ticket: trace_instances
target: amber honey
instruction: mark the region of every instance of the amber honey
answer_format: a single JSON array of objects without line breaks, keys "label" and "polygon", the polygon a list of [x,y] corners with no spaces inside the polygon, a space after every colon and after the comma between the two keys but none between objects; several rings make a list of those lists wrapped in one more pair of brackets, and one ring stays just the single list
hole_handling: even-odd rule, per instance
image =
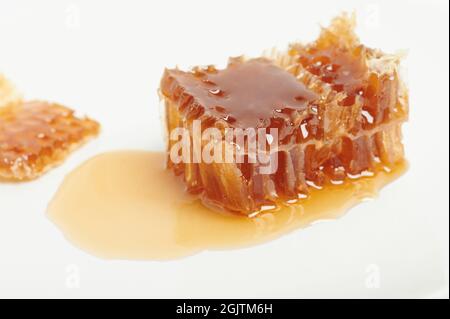
[{"label": "amber honey", "polygon": [[185,192],[184,187],[170,172],[164,169],[164,154],[138,151],[122,151],[99,155],[85,163],[67,176],[48,207],[48,216],[61,230],[66,238],[80,248],[92,254],[103,258],[118,259],[160,260],[177,258],[191,255],[204,250],[230,249],[256,245],[278,237],[319,220],[335,219],[362,200],[376,196],[380,188],[400,176],[405,171],[405,162],[400,162],[390,173],[381,171],[373,177],[365,177],[321,190],[313,190],[308,198],[299,203],[279,207],[276,211],[263,213],[253,218],[227,213],[221,213],[208,209],[195,197],[189,195]]}]

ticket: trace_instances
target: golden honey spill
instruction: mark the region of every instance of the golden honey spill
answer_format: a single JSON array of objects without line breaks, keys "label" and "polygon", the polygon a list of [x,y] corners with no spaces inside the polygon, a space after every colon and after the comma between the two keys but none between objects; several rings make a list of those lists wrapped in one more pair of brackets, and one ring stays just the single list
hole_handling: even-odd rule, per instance
[{"label": "golden honey spill", "polygon": [[62,231],[67,238],[78,247],[96,256],[108,259],[158,260],[172,259],[191,255],[204,250],[232,249],[259,244],[308,225],[315,221],[336,218],[361,201],[375,196],[380,188],[400,176],[407,169],[404,162],[390,172],[380,172],[374,177],[361,178],[342,185],[331,186],[321,190],[313,190],[308,199],[302,200],[301,204],[284,207],[275,212],[267,212],[251,218],[212,211],[204,207],[198,200],[191,197],[184,192],[183,185],[168,171],[164,169],[164,153],[133,151],[122,151],[99,155],[88,161],[67,176],[48,208],[48,216]]}]

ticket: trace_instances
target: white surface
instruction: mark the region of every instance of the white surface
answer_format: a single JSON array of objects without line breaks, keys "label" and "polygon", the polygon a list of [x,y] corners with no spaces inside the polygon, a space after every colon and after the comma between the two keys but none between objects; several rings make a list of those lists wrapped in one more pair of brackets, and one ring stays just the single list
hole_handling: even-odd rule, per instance
[{"label": "white surface", "polygon": [[[78,151],[62,166],[35,182],[24,184],[0,184],[0,297],[36,296],[45,297],[380,297],[448,297],[449,183],[449,90],[448,1],[440,1],[155,1],[2,1],[0,5],[0,68],[28,97],[54,100],[70,106],[99,120],[104,125],[100,138]],[[264,49],[276,45],[282,47],[295,40],[311,40],[319,33],[318,23],[327,24],[331,17],[345,10],[357,10],[359,21],[358,32],[365,44],[388,51],[408,49],[410,53],[405,64],[411,95],[411,120],[404,128],[407,155],[411,166],[407,174],[383,190],[378,199],[360,205],[340,220],[315,225],[264,245],[235,251],[205,252],[189,258],[168,262],[109,261],[97,259],[74,247],[46,217],[45,208],[65,175],[94,154],[113,149],[138,149],[161,150],[163,145],[156,90],[164,67],[213,63],[224,64],[228,56],[242,54],[257,55]],[[371,288],[370,280],[378,277],[379,287]]]}]

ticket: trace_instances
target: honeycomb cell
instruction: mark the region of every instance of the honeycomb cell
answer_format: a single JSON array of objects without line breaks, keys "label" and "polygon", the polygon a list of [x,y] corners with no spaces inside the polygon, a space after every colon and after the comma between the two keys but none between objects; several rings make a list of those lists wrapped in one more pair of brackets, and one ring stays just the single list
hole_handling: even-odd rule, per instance
[{"label": "honeycomb cell", "polygon": [[360,43],[358,38],[354,32],[355,22],[355,17],[344,15],[334,19],[328,28],[323,29],[318,39],[306,45],[298,44],[293,44],[288,52],[292,69],[298,63],[300,69],[329,87],[337,93],[341,93],[343,97],[339,104],[348,107],[359,105],[362,111],[358,113],[357,126],[353,127],[353,132],[363,129],[371,129],[382,123],[387,123],[393,120],[405,117],[408,112],[407,92],[399,76],[398,67],[400,56],[387,54],[380,51],[366,47]]},{"label": "honeycomb cell", "polygon": [[99,124],[91,119],[75,117],[73,111],[61,105],[37,101],[9,105],[0,109],[0,178],[8,180],[28,180],[37,178],[49,169],[63,161],[70,152],[90,138],[96,136],[99,131]]}]

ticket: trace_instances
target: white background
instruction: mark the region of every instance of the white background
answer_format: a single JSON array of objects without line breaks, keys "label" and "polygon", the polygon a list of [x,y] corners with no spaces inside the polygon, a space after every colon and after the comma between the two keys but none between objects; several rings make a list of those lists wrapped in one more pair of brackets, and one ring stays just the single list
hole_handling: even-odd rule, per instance
[{"label": "white background", "polygon": [[[449,183],[449,84],[448,1],[166,1],[14,1],[0,0],[0,71],[12,79],[28,98],[38,98],[61,102],[100,121],[104,127],[100,138],[78,151],[62,166],[33,183],[0,185],[0,297],[448,297]],[[404,64],[411,95],[410,121],[404,128],[407,156],[411,166],[406,175],[384,189],[377,200],[361,204],[340,220],[318,224],[263,245],[234,251],[206,252],[184,259],[166,262],[106,261],[91,256],[70,244],[45,215],[46,206],[65,175],[85,160],[98,153],[114,149],[163,150],[163,145],[156,90],[164,67],[187,66],[212,63],[223,65],[228,57],[244,53],[253,56],[272,46],[284,47],[295,40],[309,41],[318,35],[320,24],[326,25],[332,17],[344,10],[357,10],[359,24],[358,32],[365,44],[391,52],[406,48],[410,53]],[[380,287],[368,288],[365,281],[374,271],[379,274]]]}]

